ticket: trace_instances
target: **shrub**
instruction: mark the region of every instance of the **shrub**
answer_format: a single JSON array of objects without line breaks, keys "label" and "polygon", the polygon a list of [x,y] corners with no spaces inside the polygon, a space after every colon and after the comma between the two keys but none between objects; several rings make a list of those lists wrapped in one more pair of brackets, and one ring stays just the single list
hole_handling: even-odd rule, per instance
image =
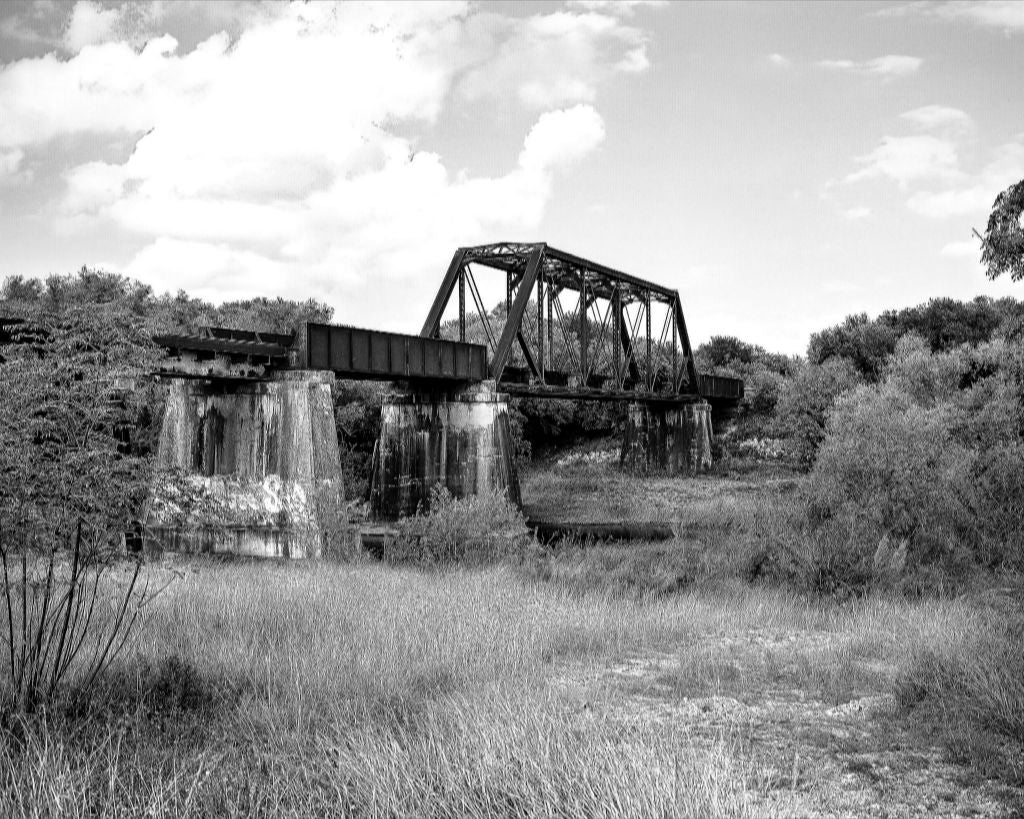
[{"label": "shrub", "polygon": [[856,386],[860,380],[852,365],[844,359],[831,359],[823,364],[806,366],[791,380],[785,383],[778,400],[777,419],[780,435],[786,439],[790,456],[801,468],[809,469],[825,434],[826,419],[837,397]]},{"label": "shrub", "polygon": [[88,686],[118,651],[130,631],[145,593],[138,588],[139,566],[129,567],[126,580],[116,569],[124,553],[123,534],[133,528],[149,480],[149,461],[134,454],[125,433],[141,393],[129,389],[153,361],[153,350],[137,321],[118,303],[32,315],[36,341],[6,349],[0,371],[0,559],[3,572],[5,652],[0,652],[0,669],[7,709],[30,711],[55,696],[69,677],[81,672]]},{"label": "shrub", "polygon": [[530,539],[522,513],[503,493],[488,492],[457,499],[440,483],[432,488],[429,512],[402,519],[398,522],[399,537],[385,550],[385,558],[393,562],[406,562],[421,565],[449,565],[459,562],[481,563],[519,554]]},{"label": "shrub", "polygon": [[907,394],[890,384],[880,388],[862,387],[839,399],[829,422],[827,437],[820,450],[807,486],[810,521],[821,530],[849,533],[848,560],[853,566],[863,566],[866,574],[882,538],[909,541],[911,563],[933,562],[946,558],[964,558],[964,554],[953,554],[972,544],[975,525],[969,488],[975,453],[952,438],[949,407],[927,409],[914,403]]}]

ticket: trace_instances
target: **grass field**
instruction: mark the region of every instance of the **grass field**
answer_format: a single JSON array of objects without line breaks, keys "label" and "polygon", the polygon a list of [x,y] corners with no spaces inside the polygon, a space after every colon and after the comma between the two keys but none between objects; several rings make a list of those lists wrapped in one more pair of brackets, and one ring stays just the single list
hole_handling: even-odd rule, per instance
[{"label": "grass field", "polygon": [[[997,589],[951,599],[861,598],[838,603],[732,577],[700,549],[728,538],[723,509],[787,491],[777,486],[731,489],[713,481],[675,481],[671,491],[709,494],[708,504],[676,509],[691,528],[666,543],[575,548],[518,563],[467,570],[425,571],[366,562],[349,565],[176,560],[148,566],[152,580],[174,580],[149,606],[135,638],[98,689],[79,694],[44,715],[10,725],[0,755],[0,814],[12,816],[516,816],[1007,815],[1024,802],[1021,641],[1018,589]],[[716,568],[666,588],[647,580],[621,581],[672,556],[674,550]],[[632,490],[642,496],[662,494],[658,481],[620,486],[614,476],[585,501],[600,509]],[[565,475],[527,476],[526,491],[542,483],[550,500]],[[603,560],[611,567],[604,584],[593,567]],[[627,554],[662,549],[624,564]]]}]

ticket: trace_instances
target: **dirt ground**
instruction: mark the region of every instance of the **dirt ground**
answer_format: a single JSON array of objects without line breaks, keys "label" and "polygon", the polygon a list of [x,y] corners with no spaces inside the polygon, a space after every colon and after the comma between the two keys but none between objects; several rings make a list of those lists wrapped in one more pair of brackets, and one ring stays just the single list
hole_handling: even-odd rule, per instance
[{"label": "dirt ground", "polygon": [[[624,730],[638,723],[661,723],[678,731],[681,723],[694,744],[711,748],[725,742],[732,752],[744,758],[755,774],[745,784],[754,816],[917,817],[1024,817],[1024,790],[982,777],[966,760],[953,760],[937,738],[929,736],[878,686],[851,691],[840,685],[834,696],[783,685],[760,690],[742,690],[742,663],[762,662],[766,651],[782,657],[796,649],[826,645],[830,635],[810,633],[751,633],[714,636],[701,649],[727,652],[737,673],[737,684],[731,687],[728,679],[716,681],[719,689],[729,692],[704,695],[678,678],[683,655],[689,648],[630,657],[608,668],[578,667],[567,669],[555,684],[570,704],[596,717],[622,723]],[[888,669],[875,667],[856,677],[884,679]]]},{"label": "dirt ground", "polygon": [[[815,680],[814,658],[836,652],[838,636],[826,631],[772,631],[765,629],[703,635],[693,644],[627,657],[608,667],[582,664],[566,668],[554,684],[566,703],[589,718],[621,722],[624,731],[635,725],[657,723],[683,731],[699,747],[710,749],[724,744],[754,772],[745,784],[753,816],[918,817],[1024,817],[1024,790],[972,759],[970,747],[956,752],[934,731],[934,723],[899,705],[892,694],[895,669],[876,659],[853,658],[847,674]],[[781,471],[755,475],[710,476],[702,479],[632,478],[614,469],[612,451],[597,450],[528,474],[522,483],[526,511],[546,520],[601,521],[668,521],[691,537],[734,518],[762,499],[771,503],[793,491],[799,478]],[[694,674],[693,652],[709,657],[710,672]]]}]

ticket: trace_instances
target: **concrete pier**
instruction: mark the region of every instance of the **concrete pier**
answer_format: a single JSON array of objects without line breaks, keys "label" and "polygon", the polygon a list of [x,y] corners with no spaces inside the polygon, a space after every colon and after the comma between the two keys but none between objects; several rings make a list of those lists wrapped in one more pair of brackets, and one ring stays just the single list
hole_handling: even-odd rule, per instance
[{"label": "concrete pier", "polygon": [[508,412],[507,396],[496,392],[492,384],[484,383],[470,390],[458,393],[389,396],[382,405],[381,430],[374,455],[371,503],[372,514],[381,519],[393,519],[415,513],[418,507],[428,509],[431,488],[440,482],[456,497],[465,497],[489,489],[504,491],[512,502],[522,504]]},{"label": "concrete pier", "polygon": [[332,400],[333,374],[317,371],[286,371],[266,381],[171,380],[157,456],[158,477],[149,506],[146,524],[156,541],[165,548],[184,551],[211,551],[270,557],[318,557],[344,524],[343,488]]},{"label": "concrete pier", "polygon": [[663,472],[669,475],[696,474],[711,467],[711,406],[705,401],[678,406],[666,406],[636,402],[629,405],[623,437],[620,462],[623,467],[635,473]]}]

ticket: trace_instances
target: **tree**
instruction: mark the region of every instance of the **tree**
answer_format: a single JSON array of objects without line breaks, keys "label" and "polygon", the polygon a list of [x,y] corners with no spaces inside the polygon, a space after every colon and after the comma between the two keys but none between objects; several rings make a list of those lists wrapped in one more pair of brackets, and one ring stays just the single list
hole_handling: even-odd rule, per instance
[{"label": "tree", "polygon": [[1009,273],[1013,281],[1024,279],[1024,200],[1024,179],[1000,193],[994,202],[983,239],[983,246],[981,260],[986,267],[986,272],[989,278],[994,279],[1005,273]]},{"label": "tree", "polygon": [[865,312],[848,316],[842,324],[812,334],[808,348],[808,361],[812,364],[822,364],[830,359],[839,358],[848,360],[866,380],[873,382],[878,380],[885,360],[894,351],[897,335],[894,329],[881,321],[870,319]]},{"label": "tree", "polygon": [[860,383],[860,376],[848,359],[840,357],[830,359],[821,364],[808,365],[783,386],[777,405],[778,428],[787,441],[787,448],[794,459],[803,469],[809,469],[814,462],[819,446],[824,438],[827,418],[837,398]]},{"label": "tree", "polygon": [[141,404],[133,385],[150,370],[156,355],[140,320],[124,302],[115,301],[105,304],[90,304],[54,311],[36,310],[24,315],[33,343],[7,345],[0,371],[0,511],[0,567],[4,592],[0,617],[0,687],[7,709],[29,711],[54,696],[72,676],[87,687],[118,652],[130,631],[145,591],[139,584],[140,563],[123,563],[123,535],[135,520],[149,484],[149,461],[132,453],[127,433]]}]

